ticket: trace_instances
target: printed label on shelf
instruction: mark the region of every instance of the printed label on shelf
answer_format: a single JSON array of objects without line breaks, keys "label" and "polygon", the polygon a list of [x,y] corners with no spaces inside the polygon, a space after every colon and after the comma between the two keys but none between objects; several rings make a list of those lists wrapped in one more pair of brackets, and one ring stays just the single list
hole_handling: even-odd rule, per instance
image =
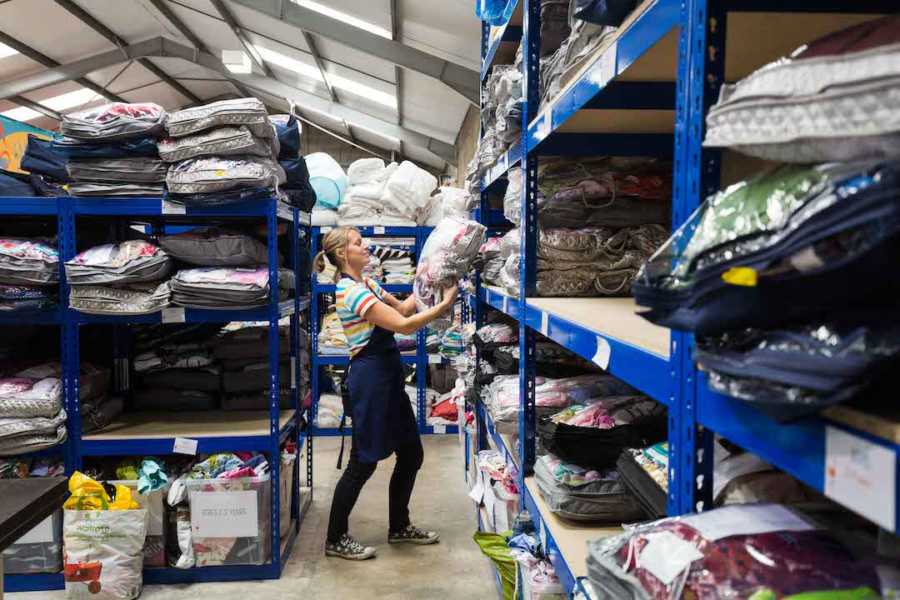
[{"label": "printed label on shelf", "polygon": [[671,583],[695,560],[702,558],[703,554],[692,544],[680,538],[673,533],[664,531],[653,536],[637,557],[637,567],[646,569],[667,586]]},{"label": "printed label on shelf", "polygon": [[542,518],[540,521],[540,541],[543,552],[547,555],[549,555],[549,551],[548,547],[547,540],[546,526]]},{"label": "printed label on shelf", "polygon": [[191,492],[190,497],[192,534],[196,537],[225,538],[255,537],[259,535],[257,491],[215,492]]},{"label": "printed label on shelf", "polygon": [[186,215],[186,206],[181,204],[176,203],[166,200],[161,200],[161,213],[171,215]]},{"label": "printed label on shelf", "polygon": [[614,43],[605,51],[596,64],[591,70],[589,77],[592,82],[598,85],[605,85],[611,81],[616,75],[617,45]]},{"label": "printed label on shelf", "polygon": [[434,425],[433,428],[433,432],[436,434],[445,434],[446,432],[446,426],[444,425]]},{"label": "printed label on shelf", "polygon": [[808,522],[785,506],[769,504],[767,505],[746,505],[728,506],[694,516],[686,517],[682,521],[698,531],[704,538],[713,541],[736,535],[752,535],[776,531],[805,531],[814,529]]},{"label": "printed label on shelf", "polygon": [[297,385],[296,376],[296,368],[297,360],[296,356],[291,356],[291,363],[290,367],[291,379],[291,389],[296,389]]},{"label": "printed label on shelf", "polygon": [[13,543],[15,544],[25,544],[50,543],[54,541],[53,517],[51,516],[42,521],[29,531]]},{"label": "printed label on shelf", "polygon": [[384,234],[386,230],[384,226],[375,226],[373,230],[374,230],[374,234]]},{"label": "printed label on shelf", "polygon": [[329,226],[323,226],[321,227],[320,228],[320,233],[327,233],[331,231],[333,227]]},{"label": "printed label on shelf", "polygon": [[546,138],[552,132],[552,107],[547,107],[538,118],[537,129],[535,135],[536,139],[540,141]]},{"label": "printed label on shelf", "polygon": [[161,316],[162,323],[185,323],[185,309],[182,307],[170,307],[162,309]]},{"label": "printed label on shelf", "polygon": [[541,326],[540,331],[544,336],[548,336],[549,326],[549,314],[545,312],[541,312]]},{"label": "printed label on shelf", "polygon": [[189,455],[196,455],[198,447],[198,441],[194,439],[176,437],[174,442],[173,453]]},{"label": "printed label on shelf", "polygon": [[439,354],[429,354],[428,357],[428,363],[431,364],[440,364],[442,361],[442,356]]},{"label": "printed label on shelf", "polygon": [[604,369],[608,368],[611,356],[611,348],[608,341],[604,337],[597,336],[596,341],[596,349],[592,361],[599,366]]},{"label": "printed label on shelf", "polygon": [[280,202],[278,202],[276,212],[279,217],[288,220],[293,220],[293,212],[291,208],[287,206]]},{"label": "printed label on shelf", "polygon": [[824,489],[825,495],[856,511],[889,531],[894,531],[896,526],[896,457],[893,451],[868,440],[828,425],[826,432],[825,482]]},{"label": "printed label on shelf", "polygon": [[503,296],[502,299],[502,311],[505,313],[509,314],[509,297],[507,296]]}]

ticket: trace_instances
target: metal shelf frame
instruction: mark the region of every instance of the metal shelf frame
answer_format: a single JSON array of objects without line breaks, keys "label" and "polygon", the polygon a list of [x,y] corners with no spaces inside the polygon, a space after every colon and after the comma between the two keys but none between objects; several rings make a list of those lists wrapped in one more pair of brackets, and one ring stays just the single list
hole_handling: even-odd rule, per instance
[{"label": "metal shelf frame", "polygon": [[[268,321],[268,348],[271,374],[267,434],[206,436],[197,428],[198,453],[251,450],[262,451],[270,456],[271,500],[271,562],[261,565],[207,567],[184,570],[171,568],[145,569],[144,579],[147,584],[159,584],[279,578],[296,539],[307,506],[300,506],[300,454],[306,450],[307,487],[312,488],[312,431],[301,411],[299,389],[301,378],[299,355],[300,313],[310,306],[310,298],[304,295],[308,270],[301,262],[300,246],[309,239],[309,215],[270,197],[220,207],[196,209],[174,204],[163,198],[148,198],[0,197],[0,215],[43,217],[56,219],[59,256],[59,308],[41,313],[0,315],[0,325],[37,324],[59,327],[64,405],[67,412],[67,441],[38,455],[62,454],[67,474],[81,468],[87,456],[160,455],[173,454],[175,437],[142,437],[125,433],[115,439],[96,439],[82,435],[79,398],[80,328],[85,325],[109,325],[117,328],[113,336],[118,340],[131,324]],[[171,307],[147,316],[90,315],[68,308],[70,289],[63,264],[77,255],[76,240],[77,223],[81,217],[99,217],[115,221],[149,223],[152,234],[161,235],[167,224],[202,225],[212,220],[262,220],[266,223],[270,290],[270,300],[267,306],[248,310],[214,310]],[[284,541],[280,538],[280,445],[292,437],[297,442],[297,458],[294,462],[294,487],[291,500],[291,529]],[[290,342],[292,413],[283,420],[280,407],[279,318],[290,317]],[[278,298],[278,222],[289,222],[289,263],[295,270],[294,298],[280,302]],[[38,591],[64,588],[63,574],[7,575],[4,580],[6,591]],[[129,361],[123,344],[117,343],[114,352],[117,361]]]},{"label": "metal shelf frame", "polygon": [[[672,228],[677,229],[708,195],[720,189],[721,152],[702,148],[706,115],[725,79],[727,29],[748,13],[776,13],[773,19],[802,19],[811,13],[888,14],[896,11],[895,3],[885,0],[822,0],[817,2],[761,0],[646,0],[563,91],[539,110],[540,0],[518,0],[523,14],[523,98],[521,138],[486,171],[481,182],[481,202],[475,218],[494,231],[510,224],[488,206],[490,196],[501,192],[508,169],[517,164],[523,169],[520,280],[517,294],[478,284],[476,293],[468,297],[476,324],[481,326],[487,308],[501,311],[519,323],[520,381],[519,442],[511,449],[495,430],[489,414],[480,403],[476,408],[476,440],[465,434],[467,474],[470,443],[484,450],[489,439],[508,459],[521,466],[519,486],[524,510],[528,510],[543,536],[550,515],[544,515],[525,483],[534,462],[535,433],[533,352],[536,335],[540,334],[598,365],[667,406],[669,413],[669,515],[685,514],[711,507],[712,433],[718,433],[816,489],[825,493],[826,434],[833,427],[900,457],[900,445],[822,417],[781,425],[743,402],[711,392],[692,361],[693,335],[671,330],[666,348],[617,336],[554,311],[552,299],[535,299],[537,223],[537,168],[539,155],[642,155],[673,158]],[[578,127],[590,114],[574,115],[584,110],[674,111],[672,133],[578,133]],[[674,46],[659,43],[677,34],[677,55],[665,57],[677,66],[672,81],[649,81],[628,71],[660,48]],[[547,539],[550,557],[569,595],[584,589],[552,539]],[[493,65],[500,38],[490,36],[490,27],[482,23],[482,79]],[[894,481],[888,481],[895,508],[892,531],[899,532],[900,514],[896,497],[900,484],[900,463]],[[600,320],[604,317],[604,303],[596,302]],[[760,61],[773,60],[779,56],[762,57]]]},{"label": "metal shelf frame", "polygon": [[[334,295],[337,285],[319,283],[316,272],[310,272],[311,301],[309,314],[311,347],[311,384],[312,404],[310,421],[316,434],[324,437],[341,435],[340,428],[320,428],[315,426],[322,387],[322,367],[329,365],[350,365],[350,355],[325,355],[318,352],[318,333],[325,309],[325,297]],[[427,331],[423,329],[417,333],[416,353],[403,352],[401,359],[402,363],[416,366],[416,388],[417,424],[420,435],[445,434],[458,434],[458,426],[451,424],[434,426],[427,423],[426,404],[427,373],[429,364],[434,364],[434,359],[429,357],[426,346]],[[413,243],[410,247],[413,253],[418,257],[433,227],[423,226],[413,227],[369,226],[356,228],[365,238],[392,237],[412,238]],[[321,246],[321,236],[335,227],[313,226],[311,230],[311,255],[315,257]],[[381,288],[390,293],[412,294],[413,284],[383,284]],[[352,429],[348,426],[344,430],[345,435],[350,435]]]}]

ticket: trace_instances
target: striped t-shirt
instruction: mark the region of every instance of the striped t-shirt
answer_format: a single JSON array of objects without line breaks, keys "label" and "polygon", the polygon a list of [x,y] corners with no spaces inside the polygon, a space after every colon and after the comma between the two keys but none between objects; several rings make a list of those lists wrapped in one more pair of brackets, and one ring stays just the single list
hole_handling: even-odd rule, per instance
[{"label": "striped t-shirt", "polygon": [[350,353],[353,357],[364,348],[370,339],[375,326],[364,319],[364,315],[372,305],[383,299],[384,292],[378,283],[369,278],[365,277],[363,282],[358,282],[348,277],[342,277],[336,287],[336,311],[342,323],[344,333],[350,348]]}]

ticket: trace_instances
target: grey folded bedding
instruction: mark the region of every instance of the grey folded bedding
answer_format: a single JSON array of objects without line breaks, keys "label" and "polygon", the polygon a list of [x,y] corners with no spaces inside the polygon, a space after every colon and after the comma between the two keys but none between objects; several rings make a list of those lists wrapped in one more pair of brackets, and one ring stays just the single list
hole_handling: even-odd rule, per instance
[{"label": "grey folded bedding", "polygon": [[170,136],[175,137],[186,136],[217,127],[242,125],[249,129],[255,136],[263,138],[276,137],[274,126],[270,124],[265,106],[262,101],[254,97],[224,100],[182,110],[170,114],[166,123],[166,128]]},{"label": "grey folded bedding", "polygon": [[159,239],[160,246],[170,255],[180,260],[191,264],[203,266],[251,266],[268,263],[268,253],[266,245],[251,236],[214,227],[204,227],[176,235],[164,236]]},{"label": "grey folded bedding", "polygon": [[278,155],[278,137],[256,137],[247,126],[222,126],[182,137],[171,137],[158,141],[160,157],[167,162],[176,162],[202,156],[257,156],[275,159]]},{"label": "grey folded bedding", "polygon": [[135,157],[132,158],[70,159],[66,166],[69,176],[74,180],[80,182],[136,183],[160,183],[165,181],[168,170],[168,164],[158,159],[146,157]]},{"label": "grey folded bedding", "polygon": [[241,188],[275,188],[285,182],[287,176],[281,166],[270,158],[256,157],[231,158],[225,157],[200,157],[185,160],[171,165],[166,176],[166,181],[169,191],[174,194],[195,194],[221,192]]}]

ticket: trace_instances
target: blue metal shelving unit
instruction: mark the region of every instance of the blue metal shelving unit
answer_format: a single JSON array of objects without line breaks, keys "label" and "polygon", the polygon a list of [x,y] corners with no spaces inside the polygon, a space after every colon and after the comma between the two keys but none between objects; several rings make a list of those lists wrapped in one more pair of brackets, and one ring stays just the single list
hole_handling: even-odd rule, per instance
[{"label": "blue metal shelving unit", "polygon": [[[310,307],[310,333],[312,349],[311,359],[311,383],[312,397],[311,422],[316,435],[325,437],[342,435],[339,428],[323,428],[315,427],[319,397],[321,393],[321,367],[329,365],[349,365],[349,355],[326,355],[318,353],[318,334],[324,307],[323,296],[335,294],[336,285],[319,283],[316,273],[311,273],[310,282],[312,297]],[[404,352],[401,359],[404,364],[416,366],[417,409],[419,432],[424,435],[458,433],[458,427],[454,425],[445,425],[433,426],[427,424],[425,415],[426,405],[427,365],[434,362],[434,358],[429,357],[426,347],[426,332],[422,330],[417,333],[417,348],[415,352]],[[417,257],[433,228],[424,226],[414,227],[371,226],[357,228],[363,236],[368,238],[381,236],[409,238],[413,240],[412,249]],[[313,226],[311,230],[311,253],[314,257],[320,249],[320,237],[333,228],[328,226]],[[412,294],[413,284],[383,284],[383,289],[390,293]],[[344,433],[350,435],[350,426],[344,428]]]},{"label": "blue metal shelving unit", "polygon": [[[165,455],[174,454],[176,438],[188,437],[197,440],[197,454],[227,451],[262,451],[270,455],[271,499],[271,561],[263,565],[206,567],[183,570],[171,568],[145,569],[144,583],[158,584],[279,578],[295,541],[306,510],[299,495],[300,454],[304,446],[307,452],[307,486],[312,486],[312,433],[300,407],[299,314],[310,306],[309,296],[302,296],[307,275],[301,264],[300,244],[308,237],[309,215],[270,198],[209,209],[190,209],[159,198],[5,198],[0,198],[0,215],[45,217],[56,219],[59,254],[59,309],[26,315],[1,315],[0,324],[28,323],[59,327],[64,401],[68,417],[68,439],[63,445],[39,454],[63,453],[67,474],[82,467],[85,456]],[[268,343],[271,374],[269,411],[258,413],[238,413],[242,422],[226,434],[204,434],[204,424],[219,418],[230,424],[229,413],[198,413],[193,420],[165,415],[161,420],[171,424],[170,436],[142,435],[140,413],[125,413],[123,427],[82,436],[79,409],[80,326],[98,324],[125,327],[133,324],[227,322],[233,321],[268,322]],[[66,281],[64,263],[75,256],[77,222],[80,217],[99,217],[150,222],[152,231],[161,232],[165,223],[202,224],[209,219],[233,218],[266,220],[271,297],[267,306],[249,310],[203,310],[172,307],[151,315],[131,316],[109,316],[87,315],[68,308],[70,287]],[[292,437],[297,442],[298,452],[293,466],[295,483],[291,500],[291,530],[284,541],[280,536],[280,445]],[[278,301],[278,221],[290,223],[289,241],[290,264],[294,265],[296,284],[292,300]],[[290,317],[292,410],[280,410],[279,318]],[[5,575],[6,591],[34,591],[64,588],[63,574]]]},{"label": "blue metal shelving unit", "polygon": [[[770,19],[803,19],[810,13],[894,13],[897,5],[887,0],[756,1],[744,0],[646,0],[622,25],[611,42],[603,46],[553,101],[538,109],[540,0],[516,0],[522,16],[523,76],[522,137],[484,173],[478,221],[492,229],[510,225],[488,206],[490,195],[502,193],[506,172],[515,164],[523,168],[521,262],[518,296],[481,284],[473,297],[475,322],[481,325],[485,307],[499,310],[520,323],[520,430],[516,447],[509,447],[509,437],[498,435],[488,413],[479,405],[476,411],[478,438],[474,442],[466,434],[467,462],[469,444],[491,445],[522,468],[520,486],[523,507],[532,515],[559,576],[570,595],[580,589],[586,566],[570,561],[573,540],[581,527],[558,527],[559,520],[544,507],[529,476],[534,459],[534,370],[527,358],[538,333],[602,367],[667,406],[669,413],[669,514],[682,514],[711,507],[712,435],[718,433],[820,491],[825,492],[827,439],[834,429],[894,457],[895,476],[883,484],[893,512],[873,514],[851,499],[834,498],[890,531],[898,532],[897,490],[900,485],[899,445],[822,417],[781,425],[744,403],[709,391],[691,356],[693,337],[687,333],[660,329],[634,316],[634,305],[623,299],[534,298],[537,201],[537,158],[542,155],[642,155],[673,158],[672,227],[679,227],[707,195],[720,189],[720,152],[702,149],[706,114],[726,77],[726,34],[729,28],[743,68],[754,69],[780,55],[765,56],[754,41],[739,38],[741,20],[748,13],[771,12]],[[673,111],[672,133],[579,133],[576,112],[591,110]],[[482,81],[496,61],[497,49],[509,26],[492,29],[482,24]],[[638,62],[661,61],[674,66],[667,80],[648,81],[646,76],[631,74]],[[826,32],[821,18],[808,35],[792,21],[790,35],[797,37],[795,46],[776,51],[785,52]],[[840,18],[828,27],[840,28]]]}]

